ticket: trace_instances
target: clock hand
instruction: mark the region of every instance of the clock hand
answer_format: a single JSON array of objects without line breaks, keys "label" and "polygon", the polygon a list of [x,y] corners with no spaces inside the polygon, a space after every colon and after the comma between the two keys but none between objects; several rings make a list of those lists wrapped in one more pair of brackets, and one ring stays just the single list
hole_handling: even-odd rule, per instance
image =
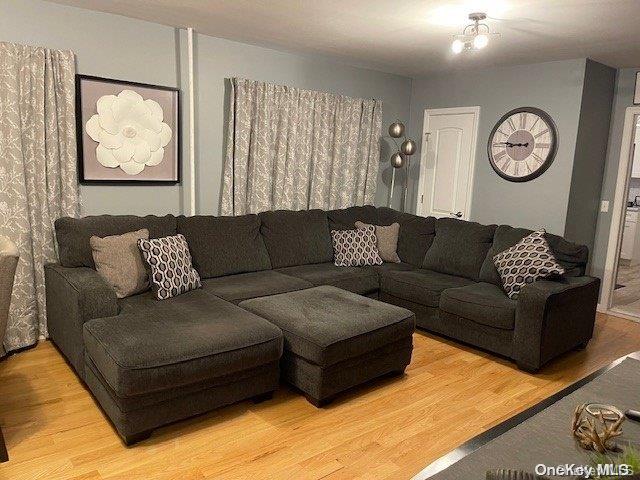
[{"label": "clock hand", "polygon": [[513,147],[517,144],[515,144],[508,142],[496,142],[496,144],[502,144],[507,146],[508,147]]}]

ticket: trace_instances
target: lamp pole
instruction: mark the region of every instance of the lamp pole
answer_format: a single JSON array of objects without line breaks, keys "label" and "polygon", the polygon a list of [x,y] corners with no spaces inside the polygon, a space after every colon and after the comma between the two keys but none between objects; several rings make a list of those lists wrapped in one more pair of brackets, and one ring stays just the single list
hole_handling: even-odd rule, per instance
[{"label": "lamp pole", "polygon": [[[393,192],[395,185],[395,180],[396,170],[406,166],[405,183],[405,189],[403,199],[402,210],[406,212],[407,193],[408,189],[409,161],[409,157],[415,153],[416,149],[416,145],[414,141],[409,139],[405,136],[405,126],[401,122],[397,121],[389,125],[389,135],[394,141],[397,150],[391,156],[390,163],[393,168],[392,172],[390,189],[388,199],[388,206],[391,207],[393,196]],[[401,145],[398,145],[397,138],[403,138],[404,140]]]}]

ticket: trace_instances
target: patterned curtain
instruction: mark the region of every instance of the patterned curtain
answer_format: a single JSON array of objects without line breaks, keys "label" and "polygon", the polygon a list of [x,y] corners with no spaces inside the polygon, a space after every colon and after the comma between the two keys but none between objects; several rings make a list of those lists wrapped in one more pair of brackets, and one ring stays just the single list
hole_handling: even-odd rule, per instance
[{"label": "patterned curtain", "polygon": [[40,338],[47,337],[43,264],[56,260],[54,229],[54,220],[62,216],[78,216],[79,202],[76,167],[75,109],[74,98],[75,58],[74,53],[0,42],[0,235],[6,235],[16,243],[20,255],[10,308],[7,332],[4,339],[5,350],[9,351],[33,344]]},{"label": "patterned curtain", "polygon": [[320,92],[299,89],[242,79],[232,79],[226,154],[221,209],[222,215],[238,215],[276,209],[330,209],[374,203],[379,160],[382,117],[382,103],[373,99],[360,99]]}]

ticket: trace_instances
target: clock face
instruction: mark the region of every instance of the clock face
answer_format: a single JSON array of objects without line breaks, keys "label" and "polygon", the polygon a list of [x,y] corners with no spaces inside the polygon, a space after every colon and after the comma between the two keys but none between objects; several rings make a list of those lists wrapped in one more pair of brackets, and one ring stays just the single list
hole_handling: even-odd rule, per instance
[{"label": "clock face", "polygon": [[524,107],[510,111],[501,118],[492,131],[488,143],[488,154],[491,165],[498,175],[510,181],[521,182],[531,180],[542,174],[550,165],[554,159],[557,148],[557,132],[554,122],[546,112],[532,107]]}]

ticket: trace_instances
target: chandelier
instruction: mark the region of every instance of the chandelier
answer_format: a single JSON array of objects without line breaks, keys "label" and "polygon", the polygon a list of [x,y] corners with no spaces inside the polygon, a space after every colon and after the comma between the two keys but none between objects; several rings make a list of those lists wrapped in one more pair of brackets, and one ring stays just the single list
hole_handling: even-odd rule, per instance
[{"label": "chandelier", "polygon": [[499,33],[491,32],[488,25],[480,22],[487,18],[486,13],[478,12],[469,14],[469,19],[475,23],[467,25],[464,29],[461,35],[455,35],[451,47],[452,51],[456,54],[466,51],[473,51],[483,49],[488,45],[490,37],[500,35]]}]

